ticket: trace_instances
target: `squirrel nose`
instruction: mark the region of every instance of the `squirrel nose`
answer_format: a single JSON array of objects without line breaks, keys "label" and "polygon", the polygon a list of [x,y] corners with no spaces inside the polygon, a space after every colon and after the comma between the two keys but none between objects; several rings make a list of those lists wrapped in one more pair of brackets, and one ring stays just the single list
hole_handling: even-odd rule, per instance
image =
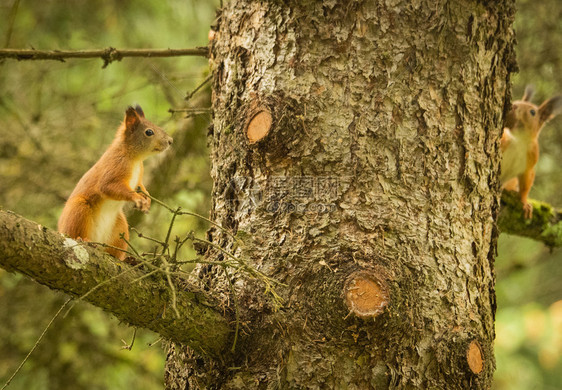
[{"label": "squirrel nose", "polygon": [[173,144],[173,138],[169,137],[168,140],[168,144],[169,146]]}]

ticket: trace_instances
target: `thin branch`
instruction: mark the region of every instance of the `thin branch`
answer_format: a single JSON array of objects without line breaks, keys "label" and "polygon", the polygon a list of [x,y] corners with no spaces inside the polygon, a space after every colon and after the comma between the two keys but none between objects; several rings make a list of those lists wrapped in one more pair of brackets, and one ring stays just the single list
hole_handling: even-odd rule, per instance
[{"label": "thin branch", "polygon": [[242,258],[238,257],[216,244],[207,240],[194,237],[192,232],[189,236],[191,240],[202,243],[206,245],[210,246],[226,255],[238,264],[239,268],[262,282],[265,286],[265,292],[271,294],[272,297],[276,305],[280,307],[283,302],[283,298],[279,296],[273,287],[274,284],[279,285],[285,285],[277,280],[271,278],[259,271],[246,264],[246,263]]},{"label": "thin branch", "polygon": [[185,101],[189,101],[194,95],[196,93],[202,88],[206,85],[205,84],[211,80],[213,76],[211,74],[199,85],[192,91],[189,93],[187,93],[184,99]]},{"label": "thin branch", "polygon": [[147,236],[134,227],[131,227],[130,230],[136,233],[139,238],[143,238],[158,244],[162,246],[166,246],[164,242],[154,238]]},{"label": "thin branch", "polygon": [[168,283],[169,286],[171,290],[172,296],[172,308],[177,318],[180,320],[181,316],[177,308],[177,296],[176,289],[174,285],[170,275],[169,267],[167,264],[165,273]]},{"label": "thin branch", "polygon": [[204,107],[198,108],[199,107],[195,107],[193,108],[177,108],[175,109],[171,108],[167,111],[170,113],[177,113],[179,112],[191,114],[208,114],[212,113],[212,108],[208,107],[208,108]]},{"label": "thin branch", "polygon": [[87,58],[101,58],[104,62],[104,68],[113,61],[119,61],[126,57],[163,57],[186,56],[198,56],[207,57],[209,50],[205,47],[200,47],[188,49],[117,49],[109,47],[105,49],[83,50],[71,51],[73,50],[46,50],[24,49],[0,49],[0,59],[6,58],[19,60],[55,60],[64,62],[65,59],[76,58],[82,59]]},{"label": "thin branch", "polygon": [[158,343],[162,341],[162,337],[161,337],[157,339],[153,342],[146,344],[150,347],[151,347]]},{"label": "thin branch", "polygon": [[238,298],[233,284],[229,273],[227,267],[223,265],[223,269],[225,273],[226,278],[229,284],[231,293],[233,300],[235,312],[235,318],[236,322],[234,338],[233,343],[231,348],[231,352],[234,353],[235,351],[237,341],[239,333],[240,323],[239,307]]},{"label": "thin branch", "polygon": [[205,221],[218,228],[223,232],[229,236],[239,244],[241,244],[240,240],[234,235],[229,231],[216,222],[209,219],[196,213],[188,211],[183,211],[175,209],[158,199],[143,191],[137,188],[137,192],[143,194],[148,197],[153,201],[173,213],[175,213],[178,215],[187,215],[195,217]]},{"label": "thin branch", "polygon": [[[274,284],[282,284],[248,265],[243,258],[237,256],[220,246],[207,240],[195,237],[194,232],[188,233],[184,239],[180,241],[177,237],[175,251],[171,256],[169,252],[169,240],[174,222],[177,216],[184,215],[194,216],[204,220],[218,227],[232,238],[236,244],[243,244],[233,234],[226,229],[212,221],[195,213],[187,211],[182,211],[180,207],[174,209],[158,199],[139,189],[136,191],[148,197],[157,204],[161,205],[173,214],[167,234],[162,246],[160,257],[165,267],[165,272],[168,277],[169,273],[169,263],[164,257],[165,252],[168,252],[168,255],[176,265],[178,263],[177,258],[179,248],[187,241],[198,242],[214,248],[226,255],[230,259],[235,262],[236,266],[228,264],[237,270],[246,272],[247,274],[260,280],[265,286],[265,291],[272,296],[276,306],[281,307],[283,300],[276,292],[273,287]],[[174,294],[174,286],[170,283],[172,294]],[[223,267],[228,265],[224,262]]]},{"label": "thin branch", "polygon": [[161,255],[162,255],[168,250],[169,246],[169,241],[171,233],[175,220],[177,216],[180,212],[182,207],[178,207],[175,211],[172,212],[173,214],[164,242]]},{"label": "thin branch", "polygon": [[122,341],[124,345],[120,348],[123,350],[124,349],[131,351],[134,344],[136,338],[137,328],[134,328],[134,332],[133,334],[131,343],[127,343],[126,341],[122,339],[121,341]]},{"label": "thin branch", "polygon": [[132,281],[130,282],[133,283],[138,282],[157,273],[161,272],[163,271],[159,268],[157,268],[150,272],[139,277],[140,278],[135,279]]}]

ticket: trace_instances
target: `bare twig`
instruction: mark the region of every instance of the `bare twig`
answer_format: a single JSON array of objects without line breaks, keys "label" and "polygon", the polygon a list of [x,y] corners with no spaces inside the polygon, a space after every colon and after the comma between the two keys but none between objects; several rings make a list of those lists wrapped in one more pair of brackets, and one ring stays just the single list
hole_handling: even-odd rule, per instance
[{"label": "bare twig", "polygon": [[192,91],[189,93],[187,93],[184,99],[186,101],[190,100],[193,96],[196,93],[208,82],[212,79],[212,74],[211,74],[199,85]]},{"label": "bare twig", "polygon": [[123,350],[124,349],[131,351],[134,344],[136,337],[137,329],[135,326],[131,343],[129,344],[124,340],[122,338],[121,342],[122,341],[124,345],[120,348]]},{"label": "bare twig", "polygon": [[167,209],[173,213],[177,212],[178,215],[190,215],[205,221],[218,228],[223,232],[227,234],[239,244],[241,244],[240,240],[229,231],[216,222],[209,219],[196,213],[188,211],[178,211],[160,200],[153,197],[147,193],[137,188],[137,192],[143,194],[151,199],[151,200]]},{"label": "bare twig", "polygon": [[191,114],[209,114],[212,112],[212,108],[208,107],[209,108],[202,107],[200,108],[197,107],[193,108],[179,108],[175,109],[171,108],[167,111],[170,113],[174,113],[181,112]]},{"label": "bare twig", "polygon": [[46,50],[24,49],[0,49],[0,59],[5,58],[20,60],[55,60],[64,62],[65,59],[74,58],[100,58],[104,60],[104,68],[112,62],[121,60],[126,57],[162,57],[185,56],[199,56],[206,57],[209,50],[205,47],[200,47],[188,49],[117,49],[110,47],[105,49],[83,50],[71,51],[73,50]]},{"label": "bare twig", "polygon": [[158,343],[162,341],[162,337],[159,338],[153,342],[152,343],[148,343],[148,346],[151,347]]},{"label": "bare twig", "polygon": [[134,227],[131,227],[130,230],[134,231],[137,235],[140,238],[144,238],[148,240],[156,243],[162,246],[166,245],[165,244],[164,242],[154,238],[147,236],[143,233],[139,231]]},{"label": "bare twig", "polygon": [[169,240],[174,223],[176,218],[179,214],[181,211],[181,207],[179,207],[171,213],[173,213],[173,215],[164,241],[164,245],[162,251],[162,256],[167,249],[168,251],[169,245]]},{"label": "bare twig", "polygon": [[161,269],[157,268],[152,271],[133,280],[130,282],[133,283],[138,282],[157,273],[161,272]]},{"label": "bare twig", "polygon": [[[170,265],[168,261],[162,257],[168,250],[168,256],[173,261],[175,266],[187,262],[177,261],[178,252],[182,245],[187,241],[199,242],[212,247],[227,256],[231,261],[231,263],[222,262],[221,266],[228,266],[240,271],[243,271],[261,281],[265,286],[265,292],[271,294],[276,305],[281,306],[283,299],[275,292],[274,285],[281,285],[283,284],[248,265],[244,259],[235,255],[231,252],[216,244],[207,240],[195,237],[194,232],[189,232],[183,240],[176,239],[176,246],[173,254],[169,254],[169,241],[173,225],[177,216],[186,215],[194,216],[204,220],[215,226],[216,226],[232,238],[236,244],[242,244],[238,238],[234,236],[231,232],[214,222],[195,213],[181,210],[181,207],[173,208],[158,199],[137,188],[137,192],[142,193],[156,203],[164,207],[173,214],[166,236],[165,240],[161,243],[162,249],[160,256],[164,265],[163,272],[165,273],[172,292],[172,300],[175,291],[174,287],[169,279],[170,271],[169,269]],[[171,307],[177,312],[174,302]],[[159,241],[151,239],[154,243]]]},{"label": "bare twig", "polygon": [[170,275],[169,265],[166,264],[165,271],[166,276],[172,295],[172,309],[174,310],[175,314],[178,319],[181,318],[181,317],[177,308],[177,301],[176,290],[175,285],[174,285]]},{"label": "bare twig", "polygon": [[262,281],[265,286],[265,292],[271,294],[276,304],[281,305],[283,300],[276,292],[273,287],[274,284],[281,285],[285,285],[277,280],[271,278],[259,271],[246,264],[246,263],[242,258],[234,256],[234,255],[220,246],[214,243],[207,240],[198,238],[192,235],[191,239],[205,244],[210,246],[216,249],[224,254],[233,260],[238,263],[238,268],[243,270],[252,276]]},{"label": "bare twig", "polygon": [[235,315],[236,324],[235,329],[235,333],[232,347],[231,348],[231,352],[234,353],[238,337],[239,331],[240,320],[239,313],[239,308],[238,299],[231,279],[226,266],[223,265],[223,269],[225,273],[226,278],[229,284],[234,303]]}]

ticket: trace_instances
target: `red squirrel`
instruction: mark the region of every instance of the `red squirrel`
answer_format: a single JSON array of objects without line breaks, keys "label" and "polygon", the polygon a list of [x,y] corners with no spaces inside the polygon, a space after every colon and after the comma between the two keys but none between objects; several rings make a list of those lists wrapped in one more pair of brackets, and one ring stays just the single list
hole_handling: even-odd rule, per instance
[{"label": "red squirrel", "polygon": [[530,102],[534,91],[531,86],[527,86],[521,100],[515,101],[506,117],[505,126],[501,140],[502,161],[500,178],[502,189],[519,190],[520,199],[523,205],[524,215],[526,219],[532,218],[532,205],[526,201],[535,177],[535,166],[539,157],[539,145],[538,140],[539,134],[545,123],[562,111],[562,96],[556,96],[544,101],[539,107]]},{"label": "red squirrel", "polygon": [[84,174],[69,197],[58,222],[58,231],[72,238],[107,244],[120,249],[107,248],[106,252],[123,261],[128,246],[121,236],[128,240],[129,236],[127,220],[123,212],[123,207],[127,201],[134,202],[135,207],[146,213],[150,209],[151,199],[145,195],[136,192],[137,188],[148,194],[142,182],[143,172],[143,160],[152,155],[166,150],[172,143],[172,138],[161,129],[146,119],[141,107],[137,105],[135,108],[129,106],[126,111],[124,121],[118,129],[113,142],[93,167]]}]

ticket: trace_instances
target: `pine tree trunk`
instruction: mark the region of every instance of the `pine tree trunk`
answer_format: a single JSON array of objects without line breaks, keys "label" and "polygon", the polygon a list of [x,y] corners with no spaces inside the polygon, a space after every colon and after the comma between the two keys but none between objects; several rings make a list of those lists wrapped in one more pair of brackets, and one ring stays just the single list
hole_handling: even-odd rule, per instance
[{"label": "pine tree trunk", "polygon": [[[214,184],[212,218],[244,239],[244,249],[237,252],[254,267],[285,284],[275,288],[286,301],[278,310],[260,282],[242,273],[230,274],[237,299],[220,267],[202,266],[195,271],[200,283],[234,308],[238,304],[241,326],[235,352],[221,361],[204,358],[180,344],[170,346],[166,376],[168,389],[488,389],[492,382],[495,296],[494,289],[495,222],[499,206],[497,178],[502,113],[509,100],[509,73],[514,66],[512,21],[515,1],[488,2],[458,1],[262,1],[241,0],[228,2],[219,18],[212,44],[211,64],[214,75],[214,124],[210,137]],[[233,247],[227,237],[216,230],[209,232],[209,240],[229,250]],[[207,247],[206,256],[217,262],[223,256]]]}]

